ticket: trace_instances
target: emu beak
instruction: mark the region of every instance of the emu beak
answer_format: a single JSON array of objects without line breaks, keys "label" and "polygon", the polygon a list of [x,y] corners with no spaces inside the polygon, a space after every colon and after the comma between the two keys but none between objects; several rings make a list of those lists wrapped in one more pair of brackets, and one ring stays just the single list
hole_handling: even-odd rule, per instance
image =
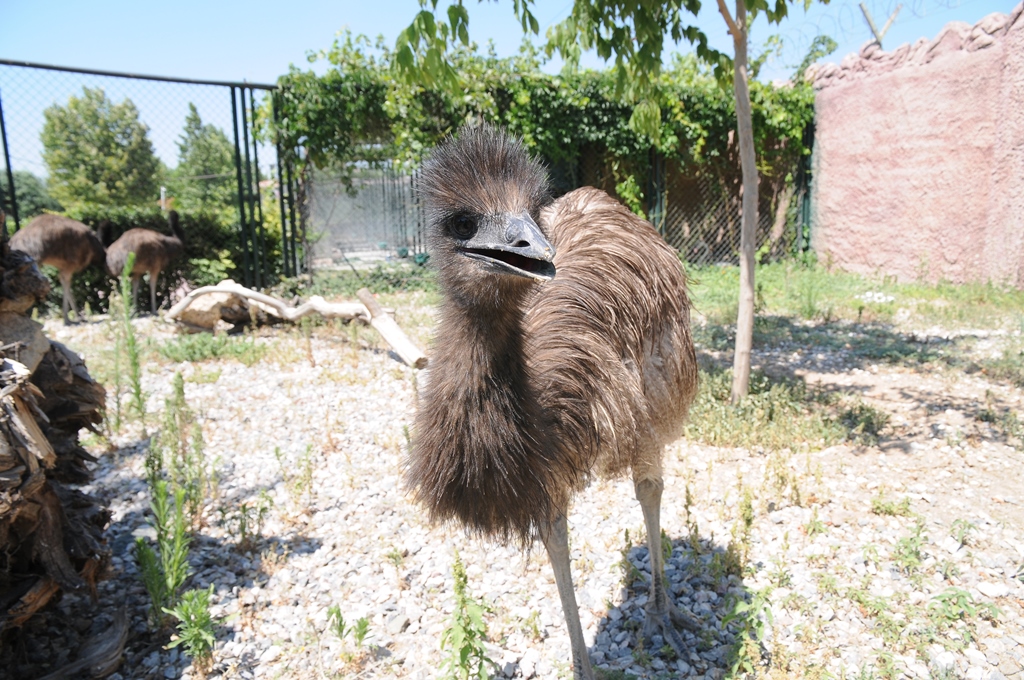
[{"label": "emu beak", "polygon": [[496,272],[544,281],[554,279],[555,268],[552,262],[556,250],[527,212],[516,215],[503,215],[484,221],[476,233],[460,249],[465,256],[483,263]]}]

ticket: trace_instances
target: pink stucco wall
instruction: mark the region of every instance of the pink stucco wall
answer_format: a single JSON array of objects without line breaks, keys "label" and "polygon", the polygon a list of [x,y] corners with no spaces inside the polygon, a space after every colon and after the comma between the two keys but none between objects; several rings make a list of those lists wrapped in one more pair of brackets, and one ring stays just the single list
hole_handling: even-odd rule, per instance
[{"label": "pink stucco wall", "polygon": [[990,281],[1024,288],[1024,15],[1020,4],[1008,15],[992,14],[974,26],[952,22],[936,37],[884,53],[873,44],[835,64],[820,65],[812,74],[816,91],[816,131],[814,157],[812,245],[820,258],[843,269],[870,275],[893,275],[902,280]]}]

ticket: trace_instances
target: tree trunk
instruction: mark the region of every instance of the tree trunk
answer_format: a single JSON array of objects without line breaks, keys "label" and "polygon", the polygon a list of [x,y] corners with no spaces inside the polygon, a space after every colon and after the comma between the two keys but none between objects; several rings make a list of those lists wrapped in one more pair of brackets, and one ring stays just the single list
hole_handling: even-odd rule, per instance
[{"label": "tree trunk", "polygon": [[755,242],[758,217],[758,182],[747,71],[747,21],[744,0],[737,0],[735,21],[731,21],[723,2],[718,4],[730,27],[735,47],[734,68],[734,87],[736,104],[737,126],[743,182],[740,258],[740,285],[731,399],[734,404],[747,395],[749,387],[755,299]]}]

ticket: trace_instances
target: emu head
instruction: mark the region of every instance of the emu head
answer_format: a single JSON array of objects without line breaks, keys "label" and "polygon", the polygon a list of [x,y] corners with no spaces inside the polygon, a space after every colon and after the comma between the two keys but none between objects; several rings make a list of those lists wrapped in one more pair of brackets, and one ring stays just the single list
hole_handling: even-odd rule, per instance
[{"label": "emu head", "polygon": [[550,201],[546,173],[517,140],[492,126],[464,128],[458,137],[448,140],[436,149],[424,166],[419,189],[427,208],[428,220],[428,245],[439,273],[441,285],[452,298],[469,302],[498,301],[508,295],[524,294],[533,282],[550,280],[556,274],[552,261],[556,251],[537,224],[539,212]]}]

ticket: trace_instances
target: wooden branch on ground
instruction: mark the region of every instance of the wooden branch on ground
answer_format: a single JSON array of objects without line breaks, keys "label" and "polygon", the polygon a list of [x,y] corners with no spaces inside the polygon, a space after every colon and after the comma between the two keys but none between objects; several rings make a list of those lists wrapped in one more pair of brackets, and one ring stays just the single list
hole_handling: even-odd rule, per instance
[{"label": "wooden branch on ground", "polygon": [[367,289],[361,289],[357,294],[362,303],[330,303],[319,296],[312,296],[308,301],[295,308],[272,296],[249,289],[230,280],[225,280],[214,286],[207,286],[192,291],[170,309],[164,316],[169,320],[187,324],[181,317],[190,304],[201,296],[213,294],[235,295],[264,311],[287,321],[294,322],[315,312],[325,318],[338,318],[361,321],[374,327],[407,365],[417,368],[424,368],[427,364],[427,357],[408,337],[389,314],[376,301]]},{"label": "wooden branch on ground", "polygon": [[168,320],[176,320],[192,301],[203,295],[217,293],[226,293],[233,294],[271,308],[273,314],[285,320],[293,322],[305,316],[316,313],[326,318],[360,319],[369,323],[370,315],[363,304],[355,303],[329,303],[320,296],[312,296],[309,301],[297,307],[293,307],[276,298],[244,287],[227,279],[214,286],[206,286],[192,291],[170,309],[165,316]]},{"label": "wooden branch on ground", "polygon": [[416,347],[391,316],[387,315],[374,298],[368,289],[364,288],[357,291],[357,296],[369,312],[371,324],[391,346],[407,365],[419,369],[425,368],[428,362],[427,358],[420,349]]}]

